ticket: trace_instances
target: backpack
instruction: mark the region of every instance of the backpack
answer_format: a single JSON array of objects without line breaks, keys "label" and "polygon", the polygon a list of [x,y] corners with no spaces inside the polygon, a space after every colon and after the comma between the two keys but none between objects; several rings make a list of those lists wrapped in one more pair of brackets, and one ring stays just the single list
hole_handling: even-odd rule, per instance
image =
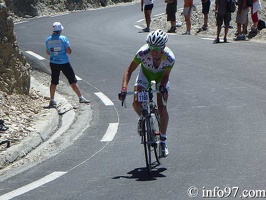
[{"label": "backpack", "polygon": [[262,30],[262,29],[266,28],[266,24],[265,21],[264,21],[260,19],[258,22],[258,30]]},{"label": "backpack", "polygon": [[236,9],[236,0],[228,0],[227,5],[227,11],[231,13],[234,13]]}]

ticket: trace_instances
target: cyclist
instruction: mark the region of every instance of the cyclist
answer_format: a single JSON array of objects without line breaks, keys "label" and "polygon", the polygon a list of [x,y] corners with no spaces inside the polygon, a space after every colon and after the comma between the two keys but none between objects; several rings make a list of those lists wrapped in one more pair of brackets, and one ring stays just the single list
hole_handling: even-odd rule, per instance
[{"label": "cyclist", "polygon": [[[166,134],[169,118],[169,117],[166,105],[163,105],[162,94],[167,102],[170,84],[169,81],[169,77],[171,70],[174,65],[175,61],[175,57],[172,51],[166,46],[166,42],[168,41],[168,37],[167,33],[159,29],[149,33],[146,39],[147,44],[141,47],[135,55],[133,60],[125,71],[123,76],[121,94],[120,92],[119,98],[122,102],[126,97],[127,91],[127,87],[131,77],[132,73],[136,70],[139,65],[141,66],[134,86],[134,91],[141,91],[148,88],[153,80],[156,82],[156,88],[162,92],[157,94],[157,101],[158,109],[160,116],[160,143],[162,151],[161,153],[165,158],[169,152],[166,143],[167,138]],[[133,107],[136,112],[140,117],[141,113],[140,109],[141,105],[137,100],[137,96],[135,94],[133,102]]]}]

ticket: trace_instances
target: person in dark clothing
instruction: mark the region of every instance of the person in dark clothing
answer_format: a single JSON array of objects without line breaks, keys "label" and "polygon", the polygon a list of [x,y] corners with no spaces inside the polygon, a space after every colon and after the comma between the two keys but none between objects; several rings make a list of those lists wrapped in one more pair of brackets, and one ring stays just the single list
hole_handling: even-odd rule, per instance
[{"label": "person in dark clothing", "polygon": [[228,42],[227,40],[227,36],[231,19],[231,14],[227,9],[227,0],[216,0],[215,3],[215,11],[217,26],[217,36],[213,43],[219,43],[220,41],[220,37],[221,29],[224,22],[224,42]]},{"label": "person in dark clothing", "polygon": [[167,17],[167,21],[170,21],[171,27],[168,31],[168,33],[175,33],[176,31],[176,20],[177,4],[177,0],[166,0],[165,2],[167,3],[166,10]]},{"label": "person in dark clothing", "polygon": [[210,8],[211,2],[210,0],[201,0],[202,2],[202,12],[204,16],[204,23],[201,29],[204,31],[206,31],[208,28],[208,16]]}]

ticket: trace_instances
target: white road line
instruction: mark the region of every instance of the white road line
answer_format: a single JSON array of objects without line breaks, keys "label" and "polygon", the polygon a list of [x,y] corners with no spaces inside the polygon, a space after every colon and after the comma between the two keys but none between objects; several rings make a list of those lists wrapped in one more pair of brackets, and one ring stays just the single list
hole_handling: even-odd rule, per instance
[{"label": "white road line", "polygon": [[77,80],[81,80],[83,79],[77,76],[76,77]]},{"label": "white road line", "polygon": [[154,17],[159,17],[165,14],[166,13],[162,13],[154,15]]},{"label": "white road line", "polygon": [[1,196],[0,195],[0,200],[8,200],[23,194],[35,189],[41,186],[58,178],[68,172],[63,172],[57,171],[59,172],[54,172],[36,181],[22,187],[5,194]]},{"label": "white road line", "polygon": [[106,96],[101,92],[96,92],[95,95],[97,95],[106,106],[110,106],[115,104]]},{"label": "white road line", "polygon": [[45,60],[45,58],[31,51],[27,51],[25,52],[35,57],[40,60]]},{"label": "white road line", "polygon": [[22,21],[20,22],[14,22],[15,25],[18,24],[24,23],[29,21]]},{"label": "white road line", "polygon": [[[215,38],[200,38],[204,40],[209,40],[213,41]],[[224,40],[222,39],[220,39],[220,42],[224,42]]]},{"label": "white road line", "polygon": [[214,38],[202,38],[200,39],[207,40],[214,40]]},{"label": "white road line", "polygon": [[50,17],[52,18],[62,16],[69,14],[70,13],[62,13],[64,14],[59,14],[51,15]]},{"label": "white road line", "polygon": [[118,127],[118,123],[109,123],[108,129],[107,130],[101,141],[104,142],[108,142],[112,141],[114,137],[117,132]]},{"label": "white road line", "polygon": [[134,25],[135,27],[139,29],[143,29],[144,28],[138,25]]}]

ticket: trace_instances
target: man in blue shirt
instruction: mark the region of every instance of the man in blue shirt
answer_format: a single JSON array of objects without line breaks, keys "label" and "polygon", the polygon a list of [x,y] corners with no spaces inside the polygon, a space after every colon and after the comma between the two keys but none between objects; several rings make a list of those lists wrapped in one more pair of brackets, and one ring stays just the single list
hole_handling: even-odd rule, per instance
[{"label": "man in blue shirt", "polygon": [[68,55],[72,53],[72,48],[71,50],[70,44],[67,37],[62,35],[61,34],[61,33],[64,28],[60,22],[54,22],[53,27],[53,33],[51,36],[47,37],[45,44],[46,44],[46,53],[51,56],[50,57],[51,78],[50,91],[50,100],[49,107],[56,107],[56,102],[54,98],[56,87],[59,83],[59,78],[61,70],[66,77],[73,90],[77,95],[79,98],[79,102],[82,103],[91,103],[83,97],[80,91],[74,71],[72,67],[69,62]]}]

